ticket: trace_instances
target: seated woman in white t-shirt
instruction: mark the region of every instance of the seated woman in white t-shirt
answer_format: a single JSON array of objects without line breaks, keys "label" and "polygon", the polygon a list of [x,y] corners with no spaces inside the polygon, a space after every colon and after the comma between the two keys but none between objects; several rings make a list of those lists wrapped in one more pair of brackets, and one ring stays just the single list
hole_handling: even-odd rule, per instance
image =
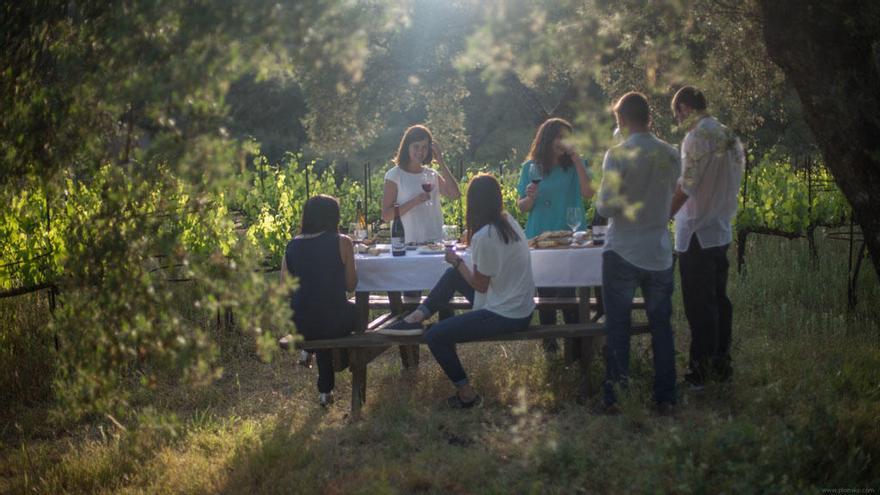
[{"label": "seated woman in white t-shirt", "polygon": [[[398,206],[405,233],[406,243],[422,243],[442,240],[443,217],[440,205],[440,195],[453,200],[461,197],[458,185],[444,161],[439,147],[428,129],[421,125],[413,125],[405,131],[394,159],[395,166],[386,173],[383,192],[382,217],[385,222],[392,222]],[[430,165],[433,159],[439,164],[439,173],[426,165]]]},{"label": "seated woman in white t-shirt", "polygon": [[431,327],[425,335],[430,350],[444,371],[457,388],[457,393],[446,401],[453,408],[468,408],[478,404],[481,399],[471,386],[456,352],[456,343],[474,340],[524,330],[529,326],[534,308],[533,294],[535,290],[528,246],[524,232],[515,219],[502,209],[502,197],[500,185],[492,175],[482,174],[473,178],[469,184],[467,195],[467,227],[472,234],[469,243],[472,252],[473,270],[455,254],[447,251],[446,259],[452,266],[431,291],[425,303],[404,319],[381,332],[391,334],[421,334],[422,321],[446,304],[457,290],[473,303],[473,311],[443,320]]}]

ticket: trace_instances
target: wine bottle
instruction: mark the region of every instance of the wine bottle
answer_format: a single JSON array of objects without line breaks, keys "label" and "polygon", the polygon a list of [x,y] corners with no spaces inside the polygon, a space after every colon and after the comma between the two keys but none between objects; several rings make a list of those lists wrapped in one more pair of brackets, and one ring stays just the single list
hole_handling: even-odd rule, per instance
[{"label": "wine bottle", "polygon": [[597,212],[594,212],[591,228],[593,243],[595,245],[603,245],[607,229],[608,220]]},{"label": "wine bottle", "polygon": [[404,256],[406,253],[404,226],[400,217],[399,206],[395,204],[394,209],[394,218],[391,231],[391,247],[393,256]]}]

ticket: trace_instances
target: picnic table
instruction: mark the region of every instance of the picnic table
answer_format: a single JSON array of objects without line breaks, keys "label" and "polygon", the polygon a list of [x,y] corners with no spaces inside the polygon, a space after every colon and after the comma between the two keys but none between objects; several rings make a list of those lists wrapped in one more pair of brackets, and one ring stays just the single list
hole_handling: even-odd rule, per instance
[{"label": "picnic table", "polygon": [[[307,349],[348,349],[350,369],[352,373],[352,413],[357,414],[366,397],[366,365],[392,346],[399,345],[403,368],[417,367],[419,360],[419,345],[424,343],[423,336],[401,337],[383,335],[374,332],[402,316],[405,310],[414,308],[422,298],[404,298],[403,292],[430,290],[449,267],[442,254],[419,254],[411,249],[406,256],[394,257],[388,252],[378,255],[357,255],[355,259],[359,282],[355,290],[355,300],[362,322],[368,322],[370,309],[391,309],[385,314],[356,330],[355,334],[344,338],[302,342],[301,347]],[[537,309],[561,309],[578,307],[580,321],[576,324],[533,326],[525,331],[489,339],[493,341],[527,340],[560,337],[564,339],[564,358],[569,362],[580,360],[582,374],[581,395],[593,394],[589,379],[589,372],[598,338],[604,336],[604,326],[596,321],[602,313],[601,297],[602,249],[595,247],[561,249],[532,249],[530,253],[533,275],[536,287],[576,287],[575,298],[535,298]],[[462,309],[469,305],[463,298],[457,298],[451,304],[451,308]],[[470,251],[458,252],[467,264],[472,266]],[[647,333],[647,325],[634,325],[633,333]],[[639,298],[635,302],[637,308],[644,304]],[[591,290],[596,292],[594,297],[590,297]]]}]

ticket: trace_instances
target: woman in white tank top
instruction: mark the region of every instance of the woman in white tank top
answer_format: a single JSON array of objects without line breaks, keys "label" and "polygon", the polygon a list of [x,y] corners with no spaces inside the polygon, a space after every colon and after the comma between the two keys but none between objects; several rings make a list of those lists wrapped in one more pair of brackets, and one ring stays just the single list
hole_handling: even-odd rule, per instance
[{"label": "woman in white tank top", "polygon": [[[405,232],[405,242],[423,243],[442,240],[443,217],[440,206],[440,196],[455,200],[460,197],[460,191],[457,183],[443,159],[440,149],[427,128],[421,125],[415,125],[408,128],[405,132],[394,160],[395,166],[386,173],[383,192],[382,217],[385,222],[393,222],[396,205],[399,209]],[[428,166],[435,159],[439,165],[439,173]]]}]

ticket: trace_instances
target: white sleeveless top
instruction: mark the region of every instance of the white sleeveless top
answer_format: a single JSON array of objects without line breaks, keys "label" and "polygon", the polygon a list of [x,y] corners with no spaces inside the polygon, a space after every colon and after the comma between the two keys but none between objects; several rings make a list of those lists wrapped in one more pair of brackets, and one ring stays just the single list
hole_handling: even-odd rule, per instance
[{"label": "white sleeveless top", "polygon": [[[442,240],[442,233],[443,217],[440,204],[439,183],[437,174],[433,169],[426,168],[422,170],[427,170],[432,184],[431,198],[433,205],[429,206],[426,202],[418,205],[400,216],[405,230],[405,241],[419,243]],[[396,203],[403,204],[422,193],[423,173],[410,173],[395,165],[385,175],[385,180],[393,182],[397,185],[397,194]]]}]

